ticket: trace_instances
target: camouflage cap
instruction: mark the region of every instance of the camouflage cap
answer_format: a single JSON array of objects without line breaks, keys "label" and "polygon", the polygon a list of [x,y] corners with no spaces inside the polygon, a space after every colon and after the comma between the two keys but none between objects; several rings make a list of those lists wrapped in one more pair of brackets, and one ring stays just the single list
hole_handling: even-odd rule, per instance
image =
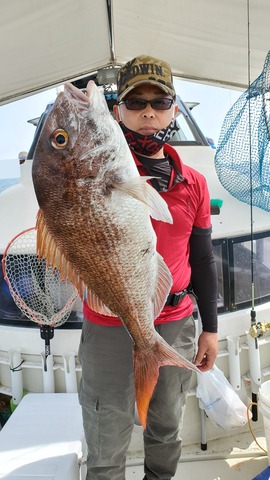
[{"label": "camouflage cap", "polygon": [[172,74],[170,65],[162,60],[152,57],[144,55],[140,55],[122,66],[118,72],[117,78],[118,102],[122,100],[131,90],[142,84],[152,84],[157,86],[166,93],[175,97],[176,93],[174,88]]}]

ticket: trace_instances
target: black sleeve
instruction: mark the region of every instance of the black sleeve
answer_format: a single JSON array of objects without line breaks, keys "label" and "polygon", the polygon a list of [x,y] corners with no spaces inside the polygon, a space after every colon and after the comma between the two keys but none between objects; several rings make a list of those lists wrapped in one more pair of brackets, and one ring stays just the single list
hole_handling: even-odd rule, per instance
[{"label": "black sleeve", "polygon": [[217,332],[217,308],[218,288],[216,264],[213,252],[213,248],[211,238],[211,229],[202,229],[194,227],[190,239],[190,255],[189,259],[191,267],[191,282],[193,290],[197,298],[197,302],[202,321],[203,331],[212,332]]}]

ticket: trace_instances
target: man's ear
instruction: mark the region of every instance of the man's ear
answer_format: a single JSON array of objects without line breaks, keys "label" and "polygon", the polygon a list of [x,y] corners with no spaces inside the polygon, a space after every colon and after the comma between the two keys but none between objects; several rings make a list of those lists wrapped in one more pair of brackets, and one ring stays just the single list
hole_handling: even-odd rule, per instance
[{"label": "man's ear", "polygon": [[119,123],[121,119],[120,116],[119,107],[118,105],[114,105],[113,107],[113,111],[116,121]]},{"label": "man's ear", "polygon": [[172,107],[174,108],[174,112],[173,117],[176,118],[176,115],[178,111],[178,105],[176,104]]}]

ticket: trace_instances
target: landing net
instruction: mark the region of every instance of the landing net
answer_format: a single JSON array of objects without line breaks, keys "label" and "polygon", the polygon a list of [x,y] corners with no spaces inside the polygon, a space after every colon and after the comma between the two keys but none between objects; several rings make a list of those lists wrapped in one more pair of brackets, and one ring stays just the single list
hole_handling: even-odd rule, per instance
[{"label": "landing net", "polygon": [[77,291],[73,285],[69,280],[61,280],[59,272],[55,267],[53,270],[51,266],[46,267],[46,261],[37,257],[36,252],[36,231],[34,227],[19,234],[9,243],[3,256],[2,265],[5,279],[9,287],[10,291],[15,303],[24,315],[41,326],[59,327],[68,319],[73,306],[77,298]]},{"label": "landing net", "polygon": [[224,119],[218,144],[215,160],[216,171],[220,181],[224,188],[240,201],[259,207],[270,212],[270,88],[270,50],[266,57],[262,73],[239,98],[231,108]]}]

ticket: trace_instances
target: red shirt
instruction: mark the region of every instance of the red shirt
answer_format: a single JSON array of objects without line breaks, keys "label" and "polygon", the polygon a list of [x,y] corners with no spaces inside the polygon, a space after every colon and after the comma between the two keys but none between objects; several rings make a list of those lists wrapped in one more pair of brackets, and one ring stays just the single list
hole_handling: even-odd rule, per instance
[{"label": "red shirt", "polygon": [[[207,229],[211,227],[210,206],[210,199],[207,185],[204,176],[190,167],[183,164],[177,151],[171,146],[166,144],[164,148],[164,153],[172,159],[180,173],[184,177],[183,181],[173,184],[176,173],[172,168],[170,183],[168,190],[160,194],[168,204],[173,220],[173,224],[169,224],[161,221],[151,220],[157,237],[157,250],[163,258],[170,270],[173,278],[173,285],[170,293],[176,293],[186,288],[190,284],[191,271],[189,260],[189,240],[193,227]],[[161,324],[169,321],[180,320],[193,313],[193,302],[187,294],[182,301],[178,305],[164,307],[159,317],[155,320],[155,324]],[[116,317],[102,315],[90,309],[85,301],[83,311],[85,318],[94,323],[106,326],[122,326],[121,320]],[[134,159],[137,166],[141,165],[134,154]]]}]

